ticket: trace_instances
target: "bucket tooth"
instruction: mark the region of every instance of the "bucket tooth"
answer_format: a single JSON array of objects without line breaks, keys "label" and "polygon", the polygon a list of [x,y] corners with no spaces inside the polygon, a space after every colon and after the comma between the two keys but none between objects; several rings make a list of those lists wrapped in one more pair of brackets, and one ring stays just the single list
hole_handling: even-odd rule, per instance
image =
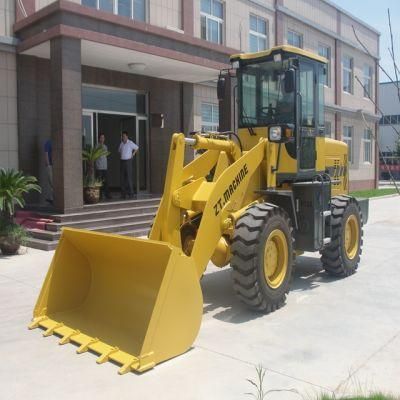
[{"label": "bucket tooth", "polygon": [[28,329],[30,329],[31,330],[39,327],[41,322],[49,318],[46,316],[39,316],[41,317],[34,318],[32,322],[28,325]]},{"label": "bucket tooth", "polygon": [[59,341],[59,345],[63,345],[69,343],[72,337],[75,336],[79,335],[81,332],[78,330],[74,330],[72,331],[66,335]]},{"label": "bucket tooth", "polygon": [[117,347],[113,347],[108,351],[100,355],[96,361],[99,364],[105,363],[105,362],[109,361],[109,359],[110,355],[111,355],[121,350]]},{"label": "bucket tooth", "polygon": [[86,342],[81,344],[81,346],[75,351],[79,354],[83,353],[89,350],[89,346],[90,346],[100,341],[98,338],[91,338]]},{"label": "bucket tooth", "polygon": [[47,337],[52,335],[56,329],[60,328],[64,326],[64,323],[62,322],[57,322],[52,326],[47,329],[43,334],[44,337]]},{"label": "bucket tooth", "polygon": [[138,363],[138,359],[136,357],[132,357],[120,367],[118,371],[118,374],[122,375],[128,373],[129,371],[130,373],[132,369],[135,369],[135,365],[136,367]]}]

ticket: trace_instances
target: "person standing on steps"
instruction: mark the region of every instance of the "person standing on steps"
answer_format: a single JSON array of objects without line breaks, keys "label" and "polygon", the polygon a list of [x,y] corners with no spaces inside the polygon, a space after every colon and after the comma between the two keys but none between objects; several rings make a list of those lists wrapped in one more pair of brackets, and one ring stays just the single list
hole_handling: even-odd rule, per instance
[{"label": "person standing on steps", "polygon": [[132,160],[139,148],[133,141],[129,140],[127,131],[123,131],[121,143],[118,150],[120,155],[120,169],[121,191],[121,198],[126,199],[127,195],[131,198],[136,198],[134,191],[132,179]]},{"label": "person standing on steps", "polygon": [[[107,155],[104,155],[96,160],[96,177],[101,180],[103,184],[101,188],[101,198],[104,199],[104,197],[111,199],[110,192],[109,194],[107,171],[108,173]],[[105,143],[105,134],[100,132],[98,140],[98,147],[104,148],[102,150],[108,151],[107,145]]]}]

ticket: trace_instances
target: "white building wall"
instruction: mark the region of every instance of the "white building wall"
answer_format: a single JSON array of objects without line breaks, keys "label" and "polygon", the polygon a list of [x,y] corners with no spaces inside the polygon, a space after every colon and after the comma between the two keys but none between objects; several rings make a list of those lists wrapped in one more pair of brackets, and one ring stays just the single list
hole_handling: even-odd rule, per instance
[{"label": "white building wall", "polygon": [[[165,28],[180,29],[182,28],[182,0],[147,0],[146,5],[147,14],[146,17],[148,22],[153,25]],[[54,2],[56,0],[35,0],[36,10],[39,10]],[[68,0],[78,4],[81,4],[81,0]],[[12,0],[5,0],[10,1]]]},{"label": "white building wall", "polygon": [[283,23],[284,27],[284,41],[287,45],[287,34],[288,30],[292,30],[303,35],[303,48],[314,53],[318,54],[318,47],[320,44],[331,47],[331,61],[330,65],[331,83],[330,87],[325,87],[325,100],[326,104],[334,104],[335,100],[335,87],[336,83],[334,67],[335,69],[335,42],[333,38],[294,19],[286,16]]},{"label": "white building wall", "polygon": [[368,50],[373,56],[378,57],[379,49],[377,38],[377,34],[368,29],[353,19],[346,15],[342,14],[341,17],[341,36],[354,44],[355,46],[360,47],[354,34],[353,26],[360,41],[366,46]]},{"label": "white building wall", "polygon": [[13,26],[15,18],[15,0],[0,0],[0,36],[7,37],[11,37],[13,34]]},{"label": "white building wall", "polygon": [[314,22],[319,25],[333,32],[336,32],[337,26],[336,17],[337,13],[335,8],[331,6],[320,0],[284,0],[283,3],[284,6],[297,14],[302,16],[307,19]]},{"label": "white building wall", "polygon": [[[376,81],[375,70],[375,62],[373,58],[360,51],[355,50],[354,48],[343,44],[342,47],[342,56],[346,55],[352,57],[354,61],[354,88],[353,95],[343,91],[342,100],[342,105],[345,107],[352,108],[356,110],[362,109],[373,114],[375,113],[375,106],[371,100],[367,97],[364,97],[364,92],[363,88],[356,78],[357,76],[363,84],[364,65],[370,66],[374,72],[372,78],[372,98],[375,98],[375,85]],[[342,67],[342,75],[343,73],[343,65]]]},{"label": "white building wall", "polygon": [[[342,121],[342,126],[348,126],[353,127],[353,161],[349,164],[350,172],[350,180],[358,181],[361,180],[373,180],[375,176],[375,171],[373,165],[373,163],[365,162],[364,157],[364,144],[363,139],[364,135],[364,131],[367,127],[362,119],[347,116],[343,116]],[[375,156],[374,141],[372,141],[372,159],[374,162]],[[367,123],[368,128],[374,132],[375,126],[371,123]]]},{"label": "white building wall", "polygon": [[[275,26],[273,4],[273,0],[258,1],[228,0],[224,4],[224,45],[244,52],[249,51],[249,20],[250,14],[254,14],[267,20],[268,24],[268,45],[273,47],[275,39]],[[200,0],[194,0],[194,36],[200,38],[201,36],[200,13]]]},{"label": "white building wall", "polygon": [[149,6],[150,6],[149,13],[149,20],[150,24],[166,28],[182,29],[182,0],[151,0]]}]

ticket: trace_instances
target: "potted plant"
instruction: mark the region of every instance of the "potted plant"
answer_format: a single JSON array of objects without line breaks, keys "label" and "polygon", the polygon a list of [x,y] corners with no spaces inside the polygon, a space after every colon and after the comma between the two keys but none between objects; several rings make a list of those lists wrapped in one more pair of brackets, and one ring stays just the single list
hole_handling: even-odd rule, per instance
[{"label": "potted plant", "polygon": [[15,223],[14,218],[16,205],[23,208],[25,204],[24,195],[31,191],[41,192],[41,188],[37,183],[37,179],[32,176],[25,176],[21,171],[17,171],[13,169],[2,169],[0,171],[0,249],[4,255],[16,254],[21,244],[23,245],[28,235],[25,229],[21,226]]},{"label": "potted plant", "polygon": [[102,181],[95,178],[95,163],[99,158],[104,156],[108,156],[110,153],[101,147],[99,146],[94,147],[88,146],[82,152],[82,158],[85,163],[85,172],[83,189],[84,193],[84,199],[85,203],[90,204],[94,204],[99,202],[100,196],[100,189],[102,185]]}]

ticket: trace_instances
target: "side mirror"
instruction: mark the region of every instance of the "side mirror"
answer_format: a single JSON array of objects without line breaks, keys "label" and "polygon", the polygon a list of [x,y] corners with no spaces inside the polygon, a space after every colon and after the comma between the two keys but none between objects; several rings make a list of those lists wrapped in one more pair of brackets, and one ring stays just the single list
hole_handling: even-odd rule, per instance
[{"label": "side mirror", "polygon": [[286,71],[285,70],[284,83],[284,89],[286,93],[290,93],[294,92],[295,88],[295,71],[294,69],[290,69]]},{"label": "side mirror", "polygon": [[226,82],[225,77],[221,76],[220,76],[218,80],[217,87],[217,96],[219,101],[220,101],[224,100],[225,96],[225,88]]}]

